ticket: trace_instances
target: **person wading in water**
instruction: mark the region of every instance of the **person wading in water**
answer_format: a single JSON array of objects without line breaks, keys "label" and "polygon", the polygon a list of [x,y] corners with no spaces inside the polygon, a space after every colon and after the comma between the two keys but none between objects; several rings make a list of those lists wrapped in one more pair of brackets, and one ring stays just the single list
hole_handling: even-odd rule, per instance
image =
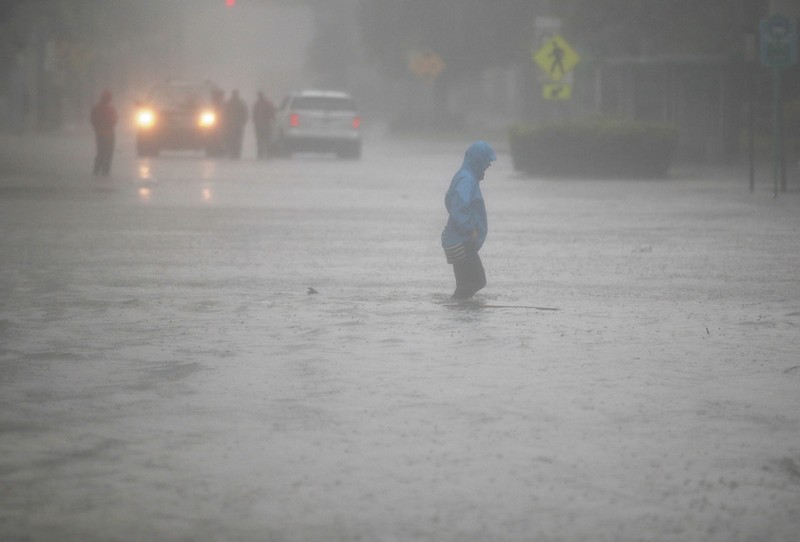
[{"label": "person wading in water", "polygon": [[441,235],[441,241],[448,263],[452,264],[456,282],[456,288],[452,297],[457,300],[469,299],[486,285],[485,271],[478,253],[486,238],[488,230],[488,221],[483,197],[480,188],[480,182],[491,163],[496,160],[496,155],[490,146],[484,141],[478,141],[468,146],[462,166],[454,176],[445,197],[445,205],[448,212],[448,221]]}]

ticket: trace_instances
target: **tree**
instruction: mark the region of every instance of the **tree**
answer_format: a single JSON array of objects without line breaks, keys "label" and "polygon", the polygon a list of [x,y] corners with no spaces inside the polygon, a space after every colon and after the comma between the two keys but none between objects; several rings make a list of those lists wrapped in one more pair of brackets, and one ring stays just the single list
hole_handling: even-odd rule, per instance
[{"label": "tree", "polygon": [[408,55],[415,51],[432,50],[445,59],[449,80],[456,80],[473,75],[491,65],[507,65],[518,61],[527,50],[535,16],[541,9],[542,1],[532,0],[435,0],[362,0],[359,20],[362,38],[372,60],[376,62],[389,74],[400,75],[407,71]]},{"label": "tree", "polygon": [[563,19],[565,26],[577,45],[599,57],[618,56],[643,56],[673,54],[731,54],[741,50],[743,42],[742,34],[745,27],[753,28],[767,9],[768,0],[569,0],[552,4],[555,13]]},{"label": "tree", "polygon": [[30,74],[35,74],[35,82],[30,76],[25,77],[26,92],[29,96],[37,126],[46,128],[59,125],[62,105],[82,118],[97,89],[95,85],[125,87],[133,65],[144,63],[142,59],[156,59],[153,44],[164,43],[166,37],[174,35],[179,12],[187,0],[165,2],[157,0],[121,0],[115,3],[104,0],[0,0],[0,93],[7,93],[12,73],[21,69]]}]

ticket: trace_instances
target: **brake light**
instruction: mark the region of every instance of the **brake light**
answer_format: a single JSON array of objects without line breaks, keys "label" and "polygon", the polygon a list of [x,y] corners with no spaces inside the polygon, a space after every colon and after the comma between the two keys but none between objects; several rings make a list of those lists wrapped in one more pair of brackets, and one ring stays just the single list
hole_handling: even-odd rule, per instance
[{"label": "brake light", "polygon": [[292,113],[289,118],[289,122],[290,126],[294,127],[298,127],[300,124],[300,118],[299,114],[296,113]]},{"label": "brake light", "polygon": [[359,129],[361,124],[361,120],[359,116],[355,116],[353,119],[352,124],[354,129],[358,130]]}]

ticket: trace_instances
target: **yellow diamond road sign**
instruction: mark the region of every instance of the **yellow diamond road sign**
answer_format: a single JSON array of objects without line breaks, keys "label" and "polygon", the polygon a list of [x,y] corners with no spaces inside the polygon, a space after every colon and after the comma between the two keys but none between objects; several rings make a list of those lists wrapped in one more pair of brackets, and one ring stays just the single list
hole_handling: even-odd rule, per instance
[{"label": "yellow diamond road sign", "polygon": [[564,38],[557,34],[555,34],[539,49],[533,53],[533,59],[548,75],[552,81],[559,81],[579,63],[580,59],[579,55],[569,44]]},{"label": "yellow diamond road sign", "polygon": [[409,60],[409,70],[420,78],[426,78],[433,79],[439,76],[446,66],[445,62],[440,55],[432,51],[424,51],[416,54]]}]

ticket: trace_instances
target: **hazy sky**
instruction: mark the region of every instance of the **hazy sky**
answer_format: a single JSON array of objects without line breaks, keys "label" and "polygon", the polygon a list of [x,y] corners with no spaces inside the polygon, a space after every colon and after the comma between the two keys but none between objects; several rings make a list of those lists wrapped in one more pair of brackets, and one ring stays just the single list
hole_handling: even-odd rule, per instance
[{"label": "hazy sky", "polygon": [[313,21],[310,9],[303,6],[290,6],[270,4],[258,6],[238,6],[235,10],[206,5],[186,13],[185,30],[185,51],[186,71],[214,81],[227,90],[238,88],[249,98],[258,88],[277,98],[290,89],[306,86],[312,82],[305,69],[306,50],[313,36]]}]

